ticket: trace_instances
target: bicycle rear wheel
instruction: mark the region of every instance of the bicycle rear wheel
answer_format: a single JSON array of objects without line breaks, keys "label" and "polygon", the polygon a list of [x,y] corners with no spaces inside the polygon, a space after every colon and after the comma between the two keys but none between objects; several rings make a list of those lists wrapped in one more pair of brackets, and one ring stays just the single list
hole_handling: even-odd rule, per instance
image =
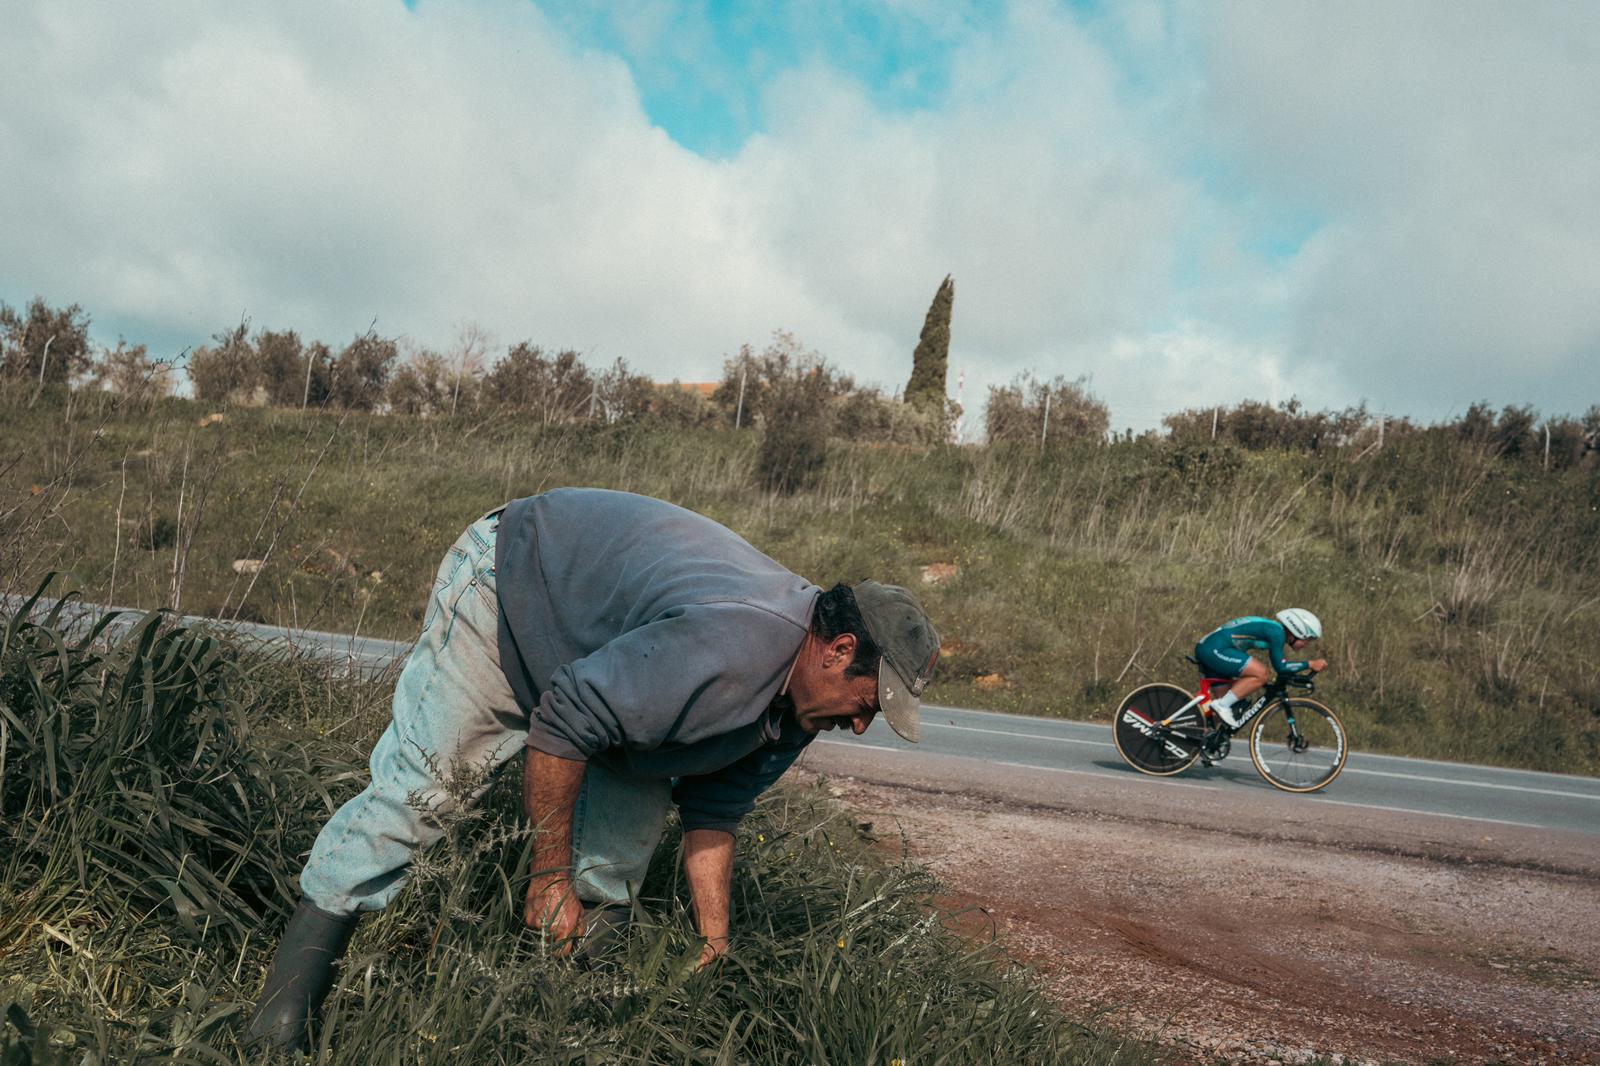
[{"label": "bicycle rear wheel", "polygon": [[1192,765],[1199,756],[1206,727],[1198,707],[1191,708],[1177,721],[1165,726],[1160,725],[1195,697],[1175,684],[1155,683],[1137,688],[1123,700],[1114,719],[1114,739],[1119,752],[1128,764],[1143,773],[1159,776],[1176,774]]},{"label": "bicycle rear wheel", "polygon": [[1290,698],[1277,701],[1260,715],[1250,733],[1250,753],[1258,772],[1273,786],[1289,792],[1306,793],[1321,789],[1338,777],[1344,767],[1348,752],[1345,732],[1339,719],[1331,709],[1316,701],[1305,698]]}]

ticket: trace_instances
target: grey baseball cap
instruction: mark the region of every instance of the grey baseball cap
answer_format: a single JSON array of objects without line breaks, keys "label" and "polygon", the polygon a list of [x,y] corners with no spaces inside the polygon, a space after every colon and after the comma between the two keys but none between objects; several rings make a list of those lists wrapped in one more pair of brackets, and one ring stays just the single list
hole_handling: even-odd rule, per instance
[{"label": "grey baseball cap", "polygon": [[879,709],[895,732],[910,742],[920,740],[920,702],[922,693],[932,677],[939,656],[940,638],[917,599],[905,588],[866,580],[851,586],[869,634],[882,653],[878,682]]}]

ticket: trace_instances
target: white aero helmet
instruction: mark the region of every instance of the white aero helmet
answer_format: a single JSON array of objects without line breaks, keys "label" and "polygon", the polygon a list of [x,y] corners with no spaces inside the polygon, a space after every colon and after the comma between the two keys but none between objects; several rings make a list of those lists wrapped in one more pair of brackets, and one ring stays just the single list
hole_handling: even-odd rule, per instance
[{"label": "white aero helmet", "polygon": [[1277,613],[1275,617],[1281,623],[1294,639],[1307,641],[1320,639],[1323,631],[1321,622],[1315,614],[1302,608],[1287,608]]}]

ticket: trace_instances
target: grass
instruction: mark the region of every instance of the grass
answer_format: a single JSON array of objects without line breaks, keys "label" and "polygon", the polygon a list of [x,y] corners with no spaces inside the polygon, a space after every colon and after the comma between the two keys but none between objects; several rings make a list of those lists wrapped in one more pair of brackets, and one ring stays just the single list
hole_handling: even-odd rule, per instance
[{"label": "grass", "polygon": [[[1295,603],[1318,611],[1330,631],[1319,650],[1334,666],[1319,691],[1341,711],[1358,749],[1589,774],[1600,771],[1600,475],[1584,467],[1548,472],[1439,431],[1410,434],[1381,450],[1259,451],[1151,439],[1037,449],[833,445],[816,483],[788,498],[755,489],[757,438],[748,432],[534,426],[510,417],[446,419],[241,409],[202,427],[207,410],[183,399],[122,411],[85,398],[74,408],[5,409],[0,425],[0,585],[26,591],[46,569],[72,569],[89,599],[408,639],[415,633],[437,559],[468,521],[508,499],[567,484],[601,485],[658,495],[711,515],[819,585],[871,576],[916,587],[948,642],[931,698],[940,702],[1050,716],[1106,720],[1120,695],[1146,679],[1189,681],[1194,672],[1182,659],[1200,635],[1227,618]],[[953,562],[958,574],[936,587],[921,584],[922,566]]]},{"label": "grass", "polygon": [[[294,894],[288,880],[332,807],[359,787],[363,757],[385,718],[387,687],[334,679],[312,663],[245,653],[213,636],[146,616],[121,635],[66,632],[56,616],[0,615],[0,797],[0,1063],[230,1063],[262,1060],[237,1040]],[[1137,1064],[1155,1061],[1151,1049],[1062,1016],[994,942],[956,934],[932,902],[939,889],[929,872],[904,858],[884,862],[882,843],[819,790],[780,789],[764,798],[743,832],[735,883],[736,943],[719,969],[698,973],[686,894],[670,837],[647,880],[632,930],[611,960],[588,969],[552,955],[520,922],[530,836],[517,815],[518,773],[510,766],[474,812],[452,820],[393,907],[362,924],[330,1000],[317,1063],[1044,1063]]]}]

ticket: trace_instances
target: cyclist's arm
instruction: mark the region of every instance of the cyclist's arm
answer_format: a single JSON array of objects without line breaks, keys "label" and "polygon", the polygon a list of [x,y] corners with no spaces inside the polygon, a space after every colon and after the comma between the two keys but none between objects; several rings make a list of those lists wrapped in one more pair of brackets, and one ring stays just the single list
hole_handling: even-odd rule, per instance
[{"label": "cyclist's arm", "polygon": [[1280,674],[1297,674],[1306,672],[1310,666],[1306,661],[1291,661],[1284,658],[1285,641],[1282,627],[1274,625],[1274,631],[1266,635],[1267,647],[1273,667]]}]

